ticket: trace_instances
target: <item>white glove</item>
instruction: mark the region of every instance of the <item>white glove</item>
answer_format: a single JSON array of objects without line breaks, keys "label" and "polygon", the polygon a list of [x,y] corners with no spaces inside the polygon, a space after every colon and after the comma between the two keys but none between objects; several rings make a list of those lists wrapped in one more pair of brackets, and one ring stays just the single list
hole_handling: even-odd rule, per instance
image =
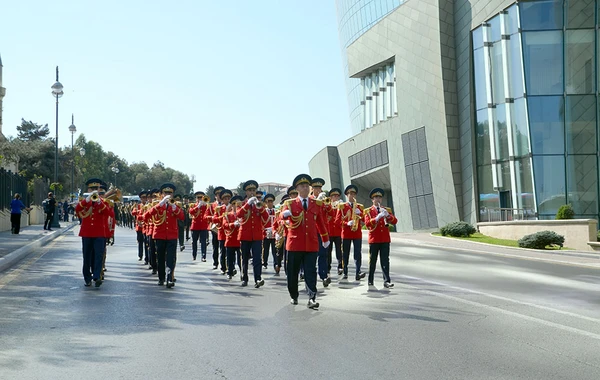
[{"label": "white glove", "polygon": [[280,234],[276,233],[275,238],[276,240],[280,240],[281,236]]},{"label": "white glove", "polygon": [[171,196],[170,195],[166,195],[160,202],[159,204],[160,206],[164,206],[168,201]]},{"label": "white glove", "polygon": [[282,214],[282,216],[286,218],[292,216],[292,214],[290,210],[285,210]]},{"label": "white glove", "polygon": [[172,210],[175,211],[177,207],[177,205],[175,204],[170,205],[172,206]]},{"label": "white glove", "polygon": [[382,210],[382,211],[384,215],[384,217],[388,217],[390,215],[388,211],[385,209]]},{"label": "white glove", "polygon": [[355,209],[355,214],[360,215],[361,214],[361,210],[358,208]]},{"label": "white glove", "polygon": [[93,191],[93,192],[89,194],[86,198],[86,202],[89,203],[91,202],[92,195],[99,193],[97,191]]},{"label": "white glove", "polygon": [[272,234],[273,229],[270,227],[266,228],[267,233],[268,232],[271,232]]},{"label": "white glove", "polygon": [[323,249],[324,248],[328,248],[329,244],[330,246],[330,241],[326,241],[328,242],[322,242]]},{"label": "white glove", "polygon": [[257,202],[257,198],[256,197],[252,197],[248,199],[247,203],[251,205],[255,204]]},{"label": "white glove", "polygon": [[201,207],[207,204],[203,201],[199,201],[201,202],[198,202],[198,207]]},{"label": "white glove", "polygon": [[378,221],[382,218],[385,218],[386,216],[384,212],[383,211],[381,212],[376,216],[375,220]]},{"label": "white glove", "polygon": [[352,220],[348,222],[347,221],[347,226],[351,226],[350,227],[354,225],[354,221]]},{"label": "white glove", "polygon": [[325,192],[321,192],[317,198],[318,200],[322,200],[326,198],[326,194]]},{"label": "white glove", "polygon": [[236,220],[234,223],[234,224],[236,227],[240,226],[240,224],[239,220]]}]

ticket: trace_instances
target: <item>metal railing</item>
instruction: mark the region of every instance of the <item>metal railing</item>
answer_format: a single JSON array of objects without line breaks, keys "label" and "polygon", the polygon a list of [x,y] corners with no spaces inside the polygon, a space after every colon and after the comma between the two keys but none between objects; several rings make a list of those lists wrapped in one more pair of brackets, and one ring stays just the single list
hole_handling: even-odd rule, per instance
[{"label": "metal railing", "polygon": [[495,222],[508,221],[531,220],[536,220],[537,216],[535,210],[531,209],[505,208],[482,208],[480,211],[480,215],[479,222]]},{"label": "metal railing", "polygon": [[15,193],[19,193],[24,204],[28,205],[30,201],[27,186],[27,180],[16,173],[0,168],[0,210],[5,209],[10,209],[10,205]]}]

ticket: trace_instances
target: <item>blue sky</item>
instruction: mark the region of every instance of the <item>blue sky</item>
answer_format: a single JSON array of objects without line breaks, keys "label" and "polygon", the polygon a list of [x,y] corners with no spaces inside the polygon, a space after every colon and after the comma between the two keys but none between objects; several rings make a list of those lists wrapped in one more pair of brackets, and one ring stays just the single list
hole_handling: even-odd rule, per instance
[{"label": "blue sky", "polygon": [[0,35],[0,53],[3,63],[3,86],[8,89],[4,102],[4,135],[14,135],[21,118],[50,125],[53,137],[55,129],[55,106],[50,91],[58,64],[65,94],[59,101],[59,145],[70,145],[69,127],[73,112],[78,132],[130,162],[146,162],[149,166],[158,161],[197,178],[195,190],[203,189],[210,184],[232,187],[245,180],[290,183],[296,174],[308,171],[308,161],[326,145],[337,145],[351,135],[334,0],[186,1],[50,1],[35,0],[9,3],[2,5],[2,31]]}]

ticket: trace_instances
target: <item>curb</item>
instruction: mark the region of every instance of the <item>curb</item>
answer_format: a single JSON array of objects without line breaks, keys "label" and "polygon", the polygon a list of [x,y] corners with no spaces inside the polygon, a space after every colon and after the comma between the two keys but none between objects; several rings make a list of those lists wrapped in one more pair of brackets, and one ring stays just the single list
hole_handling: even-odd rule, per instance
[{"label": "curb", "polygon": [[52,234],[46,235],[16,250],[1,258],[0,259],[0,273],[8,269],[17,263],[36,250],[44,246],[55,239],[73,228],[76,224],[71,224],[65,228]]},{"label": "curb", "polygon": [[[467,243],[476,244],[485,246],[501,248],[526,252],[545,253],[543,254],[559,255],[573,257],[587,258],[596,259],[600,259],[600,254],[589,254],[581,252],[573,253],[568,252],[570,251],[557,251],[541,250],[524,248],[516,247],[509,247],[481,242],[467,241]],[[453,239],[452,237],[448,237],[438,236],[430,234],[430,236],[441,240],[444,239]],[[466,248],[460,247],[460,249],[470,249]]]}]

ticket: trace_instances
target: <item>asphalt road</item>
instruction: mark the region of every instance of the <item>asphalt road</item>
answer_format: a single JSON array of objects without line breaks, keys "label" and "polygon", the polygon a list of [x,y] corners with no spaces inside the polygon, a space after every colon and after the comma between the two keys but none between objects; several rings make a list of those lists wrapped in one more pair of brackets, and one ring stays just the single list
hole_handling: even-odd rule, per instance
[{"label": "asphalt road", "polygon": [[237,280],[231,282],[212,269],[211,262],[192,261],[190,247],[179,255],[174,289],[156,286],[157,280],[137,258],[135,235],[131,230],[118,229],[115,247],[109,247],[106,281],[100,288],[84,288],[81,273],[81,241],[74,233],[61,237],[13,270],[0,274],[0,379],[78,379],[82,378],[133,379],[288,379],[309,378],[352,379],[600,379],[600,269],[587,268],[397,243],[392,248],[392,274],[396,287],[390,290],[383,288],[379,271],[372,289],[363,282],[337,280],[318,296],[322,307],[317,311],[306,309],[306,295],[302,295],[298,306],[290,306],[284,277],[275,277],[270,268],[264,276],[266,283],[262,289],[242,288]]}]

